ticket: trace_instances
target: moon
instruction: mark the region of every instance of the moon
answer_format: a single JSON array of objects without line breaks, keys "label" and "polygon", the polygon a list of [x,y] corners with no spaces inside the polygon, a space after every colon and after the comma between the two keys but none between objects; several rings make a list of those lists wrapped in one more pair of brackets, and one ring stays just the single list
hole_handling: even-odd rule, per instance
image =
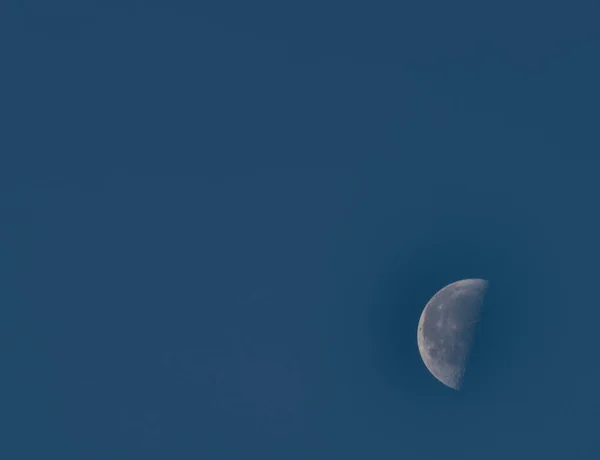
[{"label": "moon", "polygon": [[482,279],[464,279],[450,284],[438,291],[430,300],[425,307],[421,315],[418,326],[417,339],[419,351],[425,365],[434,377],[447,386],[455,390],[460,390],[473,341],[476,324],[479,320],[484,298],[489,283]]}]

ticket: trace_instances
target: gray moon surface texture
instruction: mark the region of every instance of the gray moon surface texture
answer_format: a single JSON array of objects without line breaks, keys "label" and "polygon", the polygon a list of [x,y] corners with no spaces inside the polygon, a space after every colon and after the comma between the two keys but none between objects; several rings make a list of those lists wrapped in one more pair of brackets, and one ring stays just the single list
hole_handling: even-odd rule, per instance
[{"label": "gray moon surface texture", "polygon": [[418,326],[417,338],[419,351],[426,367],[440,382],[453,389],[459,390],[462,383],[474,337],[475,329],[480,317],[488,282],[482,279],[465,279],[450,284],[438,291],[426,305],[421,315]]}]

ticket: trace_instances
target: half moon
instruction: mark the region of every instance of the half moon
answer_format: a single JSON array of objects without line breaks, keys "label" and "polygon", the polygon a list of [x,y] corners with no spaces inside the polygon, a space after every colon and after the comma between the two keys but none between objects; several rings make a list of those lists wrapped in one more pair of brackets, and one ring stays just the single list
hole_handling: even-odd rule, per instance
[{"label": "half moon", "polygon": [[485,294],[489,283],[482,279],[465,279],[450,284],[438,291],[426,305],[419,320],[417,336],[419,352],[427,368],[440,382],[453,389],[459,390],[462,384],[473,340],[476,325],[479,320]]}]

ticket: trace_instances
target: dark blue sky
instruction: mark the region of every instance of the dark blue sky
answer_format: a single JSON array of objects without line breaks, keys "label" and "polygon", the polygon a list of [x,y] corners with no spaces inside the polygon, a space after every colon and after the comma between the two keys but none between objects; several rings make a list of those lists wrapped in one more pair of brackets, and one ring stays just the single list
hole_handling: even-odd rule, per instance
[{"label": "dark blue sky", "polygon": [[[552,460],[600,458],[596,440],[600,414],[598,350],[599,154],[600,9],[595,3],[501,2],[493,6],[479,2],[305,2],[23,0],[0,4],[0,338],[7,423],[2,458],[19,459],[386,460],[542,458]],[[468,276],[490,279],[490,292],[471,364],[461,393],[442,386],[426,371],[416,348],[417,320],[427,300],[445,284]]]}]

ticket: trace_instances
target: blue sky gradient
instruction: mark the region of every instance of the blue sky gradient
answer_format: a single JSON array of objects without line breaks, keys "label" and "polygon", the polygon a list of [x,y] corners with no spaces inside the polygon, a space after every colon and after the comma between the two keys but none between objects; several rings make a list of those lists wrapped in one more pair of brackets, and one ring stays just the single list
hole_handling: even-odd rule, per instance
[{"label": "blue sky gradient", "polygon": [[[599,7],[593,3],[504,2],[495,6],[472,2],[231,2],[27,0],[0,5],[0,198],[1,348],[8,424],[2,458],[267,460],[334,459],[595,459],[600,453],[595,440],[600,412],[598,350],[599,167]],[[460,393],[444,387],[427,372],[415,345],[420,311],[438,288],[468,276],[489,279],[490,288],[471,363]]]}]

